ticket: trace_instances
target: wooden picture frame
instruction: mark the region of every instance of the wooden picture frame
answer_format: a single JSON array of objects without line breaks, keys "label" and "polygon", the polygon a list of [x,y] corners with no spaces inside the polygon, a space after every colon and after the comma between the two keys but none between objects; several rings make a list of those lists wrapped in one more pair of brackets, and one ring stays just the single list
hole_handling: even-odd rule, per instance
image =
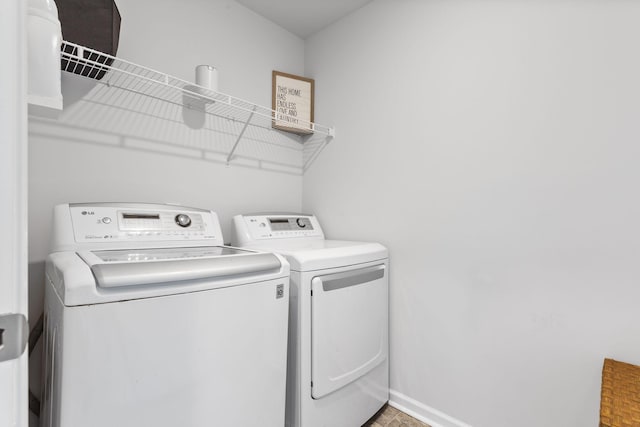
[{"label": "wooden picture frame", "polygon": [[314,90],[315,80],[277,71],[272,71],[272,108],[274,111],[274,118],[272,122],[273,128],[290,132],[302,135],[307,135],[313,133],[312,123],[314,119]]}]

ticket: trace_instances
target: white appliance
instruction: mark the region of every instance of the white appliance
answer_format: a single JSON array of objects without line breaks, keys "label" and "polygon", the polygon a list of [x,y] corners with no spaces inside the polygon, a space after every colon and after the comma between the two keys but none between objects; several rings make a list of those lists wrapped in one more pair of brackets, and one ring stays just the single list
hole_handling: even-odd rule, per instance
[{"label": "white appliance", "polygon": [[352,427],[361,426],[388,401],[388,250],[378,243],[370,243],[327,240],[316,217],[312,215],[290,214],[235,215],[233,243],[241,247],[273,251],[285,256],[291,265],[291,281],[286,426],[300,427]]},{"label": "white appliance", "polygon": [[93,427],[258,426],[280,426],[284,425],[289,266],[285,259],[277,255],[221,246],[223,241],[217,215],[211,211],[167,205],[102,203],[60,205],[55,208],[52,252],[47,261],[44,382],[40,425],[48,427]]}]

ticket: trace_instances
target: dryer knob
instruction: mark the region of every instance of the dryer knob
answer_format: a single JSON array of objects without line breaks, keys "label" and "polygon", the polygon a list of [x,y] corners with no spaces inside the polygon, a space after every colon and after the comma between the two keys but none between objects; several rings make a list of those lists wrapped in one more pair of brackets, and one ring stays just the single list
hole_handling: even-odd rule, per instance
[{"label": "dryer knob", "polygon": [[179,226],[184,227],[188,227],[191,223],[191,219],[188,215],[184,214],[180,214],[175,217],[175,221]]},{"label": "dryer knob", "polygon": [[306,223],[303,220],[303,218],[297,218],[296,221],[297,225],[301,228],[305,228],[306,227]]}]

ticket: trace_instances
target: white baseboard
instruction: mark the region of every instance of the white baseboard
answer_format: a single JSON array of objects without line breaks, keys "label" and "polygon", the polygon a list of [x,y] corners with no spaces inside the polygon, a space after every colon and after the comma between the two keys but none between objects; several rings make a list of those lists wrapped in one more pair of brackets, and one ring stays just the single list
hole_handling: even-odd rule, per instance
[{"label": "white baseboard", "polygon": [[428,424],[432,427],[472,427],[471,425],[456,419],[442,412],[428,406],[394,390],[390,390],[390,398],[389,405],[419,420]]}]

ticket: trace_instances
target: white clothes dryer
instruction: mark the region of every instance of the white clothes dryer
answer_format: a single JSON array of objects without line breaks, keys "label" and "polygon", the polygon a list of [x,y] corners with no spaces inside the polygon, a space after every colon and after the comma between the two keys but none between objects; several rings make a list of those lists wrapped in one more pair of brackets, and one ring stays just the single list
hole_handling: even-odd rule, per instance
[{"label": "white clothes dryer", "polygon": [[286,427],[357,427],[362,425],[386,403],[389,397],[388,356],[388,249],[377,243],[327,240],[315,215],[291,214],[254,214],[234,216],[233,244],[240,247],[273,251],[286,257],[291,266]]},{"label": "white clothes dryer", "polygon": [[285,259],[277,255],[222,246],[223,241],[217,215],[211,211],[167,205],[101,203],[60,205],[55,208],[52,251],[46,263],[45,354],[41,417],[41,427],[175,427],[284,425],[289,266]]}]

